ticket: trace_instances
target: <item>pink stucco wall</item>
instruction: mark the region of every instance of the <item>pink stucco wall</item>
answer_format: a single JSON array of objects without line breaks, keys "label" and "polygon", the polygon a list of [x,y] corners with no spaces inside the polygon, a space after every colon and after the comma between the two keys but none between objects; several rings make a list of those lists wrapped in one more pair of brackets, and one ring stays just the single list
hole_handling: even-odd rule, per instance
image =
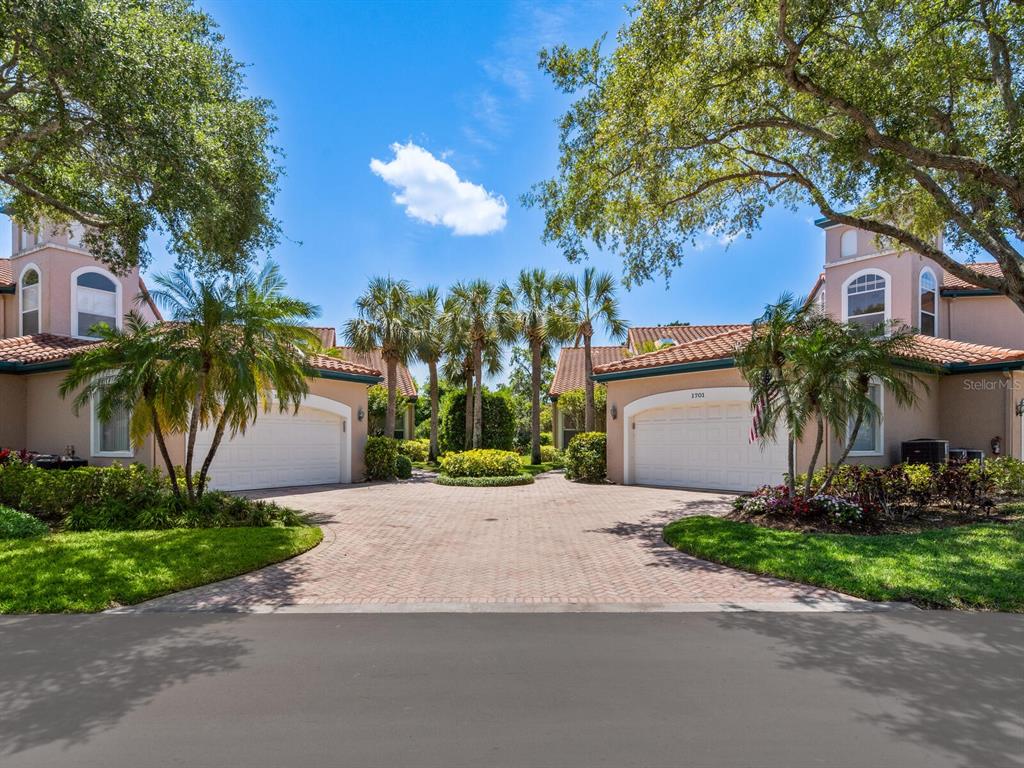
[{"label": "pink stucco wall", "polygon": [[965,341],[1014,349],[1024,349],[1024,313],[1005,296],[985,296],[981,297],[943,297],[943,314],[945,325],[944,336]]}]

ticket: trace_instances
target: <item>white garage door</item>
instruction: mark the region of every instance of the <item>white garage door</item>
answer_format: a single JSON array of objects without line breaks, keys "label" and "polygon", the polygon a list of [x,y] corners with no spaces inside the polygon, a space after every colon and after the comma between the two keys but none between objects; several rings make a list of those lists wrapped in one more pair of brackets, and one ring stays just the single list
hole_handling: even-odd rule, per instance
[{"label": "white garage door", "polygon": [[[279,413],[275,407],[271,412],[261,413],[245,434],[222,440],[210,470],[210,487],[222,490],[242,490],[343,482],[347,480],[342,474],[343,446],[343,420],[340,415],[304,405],[294,414],[290,411]],[[196,464],[200,465],[212,441],[213,430],[205,430],[196,435]]]},{"label": "white garage door", "polygon": [[644,411],[635,415],[632,439],[633,463],[632,481],[641,484],[742,491],[751,490],[765,484],[779,484],[787,468],[786,443],[784,439],[763,448],[759,443],[749,443],[751,416],[748,401],[725,401],[694,405],[671,406]]}]

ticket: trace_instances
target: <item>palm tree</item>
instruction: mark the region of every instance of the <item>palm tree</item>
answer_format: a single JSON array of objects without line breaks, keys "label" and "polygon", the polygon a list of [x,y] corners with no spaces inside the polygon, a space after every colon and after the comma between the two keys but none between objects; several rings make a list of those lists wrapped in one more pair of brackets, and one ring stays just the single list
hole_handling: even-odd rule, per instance
[{"label": "palm tree", "polygon": [[[316,317],[320,311],[314,305],[284,295],[286,283],[277,266],[269,261],[259,273],[246,272],[224,278],[210,277],[195,281],[184,270],[157,277],[150,295],[167,309],[172,322],[159,334],[168,369],[164,395],[175,405],[191,403],[191,413],[188,417],[184,477],[190,503],[203,498],[210,467],[225,433],[243,433],[261,412],[269,410],[275,397],[280,411],[297,410],[308,391],[306,356],[320,345],[317,336],[302,325]],[[199,429],[213,426],[212,442],[197,477],[193,476],[196,436]]]},{"label": "palm tree", "polygon": [[596,325],[602,325],[612,339],[620,339],[626,333],[626,324],[620,317],[614,277],[608,273],[597,273],[595,268],[587,267],[580,278],[567,277],[568,304],[567,310],[575,326],[574,344],[577,348],[583,340],[585,355],[585,384],[586,404],[584,421],[586,431],[593,431],[595,424],[593,369],[591,345]]},{"label": "palm tree", "polygon": [[418,359],[427,364],[429,376],[430,416],[429,461],[436,461],[439,453],[438,446],[438,419],[439,407],[438,384],[438,365],[445,348],[445,316],[440,312],[438,288],[429,285],[426,289],[416,294],[413,301],[413,312],[418,332],[415,347],[415,354]]},{"label": "palm tree", "polygon": [[387,277],[372,277],[366,290],[356,301],[357,317],[348,321],[345,328],[345,336],[358,353],[368,353],[379,348],[387,369],[388,402],[385,420],[385,434],[392,438],[395,430],[397,391],[397,369],[399,364],[405,365],[414,351],[419,337],[413,310],[413,293],[408,282]]},{"label": "palm tree", "polygon": [[503,314],[508,317],[517,336],[528,343],[531,359],[531,464],[541,463],[540,438],[540,391],[544,356],[550,353],[550,345],[571,339],[576,328],[566,311],[565,302],[566,288],[565,279],[559,276],[551,277],[543,269],[521,270],[515,285],[502,284],[499,289],[498,302]]},{"label": "palm tree", "polygon": [[60,385],[60,393],[63,398],[78,390],[72,404],[76,415],[96,397],[98,417],[108,421],[117,411],[126,410],[132,414],[130,425],[130,440],[137,445],[152,433],[164,462],[173,494],[179,498],[180,493],[175,466],[167,448],[166,435],[171,431],[184,431],[184,419],[173,415],[187,413],[188,402],[171,403],[169,395],[181,391],[179,387],[169,385],[164,343],[159,327],[150,324],[133,309],[125,318],[123,330],[104,325],[95,328],[101,342],[75,355],[71,368]]},{"label": "palm tree", "polygon": [[[470,449],[472,441],[474,408],[474,377],[475,371],[473,346],[467,319],[462,313],[460,302],[451,294],[445,301],[442,313],[444,332],[444,353],[442,371],[444,378],[450,382],[458,382],[465,387],[465,416],[463,449]],[[488,376],[496,376],[502,371],[501,342],[496,332],[491,332],[485,337],[482,355],[484,371]]]},{"label": "palm tree", "polygon": [[510,334],[511,323],[506,310],[497,303],[497,292],[489,282],[479,279],[467,283],[459,282],[452,287],[451,294],[454,301],[453,307],[464,317],[473,357],[473,368],[475,383],[473,390],[473,411],[472,448],[479,448],[482,444],[482,400],[484,352],[487,346],[507,340]]}]

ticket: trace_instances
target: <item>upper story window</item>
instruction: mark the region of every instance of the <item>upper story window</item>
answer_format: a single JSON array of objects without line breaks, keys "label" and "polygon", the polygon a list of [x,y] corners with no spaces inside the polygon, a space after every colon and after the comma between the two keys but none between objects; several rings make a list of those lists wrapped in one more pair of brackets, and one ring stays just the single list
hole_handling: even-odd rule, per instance
[{"label": "upper story window", "polygon": [[889,320],[889,286],[887,277],[884,273],[873,271],[859,274],[847,283],[845,291],[845,321],[858,325],[867,330],[877,330]]},{"label": "upper story window", "polygon": [[937,335],[938,324],[937,320],[938,288],[937,281],[933,271],[927,267],[920,273],[919,284],[919,319],[918,326],[921,334],[932,336]]},{"label": "upper story window", "polygon": [[40,294],[41,290],[39,269],[34,265],[28,265],[22,272],[19,282],[20,298],[20,335],[28,335],[40,333]]},{"label": "upper story window", "polygon": [[121,312],[120,284],[106,272],[98,268],[87,267],[77,270],[72,276],[72,335],[85,338],[96,337],[96,333],[90,330],[97,324],[104,323],[112,328],[119,327]]},{"label": "upper story window", "polygon": [[857,244],[857,230],[850,229],[844,232],[841,237],[840,246],[840,254],[842,258],[846,258],[856,256],[858,247]]}]

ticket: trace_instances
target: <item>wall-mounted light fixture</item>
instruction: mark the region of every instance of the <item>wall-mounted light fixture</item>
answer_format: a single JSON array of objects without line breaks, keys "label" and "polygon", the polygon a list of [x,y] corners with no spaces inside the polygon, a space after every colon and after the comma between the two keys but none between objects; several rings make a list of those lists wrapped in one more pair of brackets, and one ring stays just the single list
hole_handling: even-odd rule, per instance
[{"label": "wall-mounted light fixture", "polygon": [[358,421],[362,422],[363,421],[365,416],[365,412],[362,406],[360,406],[357,411],[357,415]]},{"label": "wall-mounted light fixture", "polygon": [[617,407],[615,403],[614,402],[611,406],[611,415],[613,420],[617,420]]}]

